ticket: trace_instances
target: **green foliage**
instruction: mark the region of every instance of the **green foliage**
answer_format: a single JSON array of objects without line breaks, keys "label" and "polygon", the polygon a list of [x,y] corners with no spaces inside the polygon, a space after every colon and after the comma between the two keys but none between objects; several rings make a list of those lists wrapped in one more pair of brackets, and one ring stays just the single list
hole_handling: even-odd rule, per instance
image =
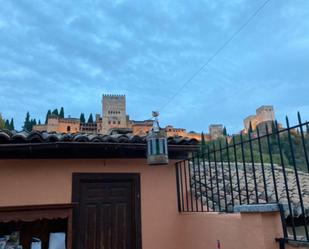
[{"label": "green foliage", "polygon": [[34,119],[30,119],[30,114],[31,113],[27,112],[24,123],[23,128],[25,130],[30,132],[31,131],[32,131],[34,125],[37,125],[37,122],[35,118]]},{"label": "green foliage", "polygon": [[64,118],[64,108],[62,106],[59,114],[60,119],[61,118]]},{"label": "green foliage", "polygon": [[9,120],[6,120],[5,123],[5,129],[9,129],[8,130],[10,129],[10,125]]},{"label": "green foliage", "polygon": [[15,128],[14,124],[14,120],[12,117],[9,125],[9,129],[12,130],[16,129]]},{"label": "green foliage", "polygon": [[0,114],[0,129],[4,129],[5,127],[5,122],[4,117],[3,119],[1,112]]},{"label": "green foliage", "polygon": [[205,153],[207,145],[206,147],[206,144],[204,134],[202,131],[201,138],[201,145],[200,149],[201,153]]},{"label": "green foliage", "polygon": [[52,114],[51,111],[52,110],[48,110],[47,114],[46,115],[45,124],[49,123],[48,122],[48,117]]},{"label": "green foliage", "polygon": [[55,116],[59,116],[59,114],[58,109],[54,109],[52,112],[52,114],[57,115]]},{"label": "green foliage", "polygon": [[93,115],[91,113],[88,119],[87,123],[93,123]]},{"label": "green foliage", "polygon": [[[219,139],[206,143],[206,151],[210,150],[210,159],[213,160],[221,161],[227,162],[229,157],[230,162],[242,162],[251,163],[252,161],[256,163],[269,163],[273,162],[274,164],[283,165],[290,167],[294,167],[294,164],[292,150],[293,149],[296,167],[300,170],[306,171],[307,169],[303,143],[302,144],[301,134],[296,131],[294,132],[291,131],[291,144],[287,132],[280,133],[280,145],[279,147],[278,135],[274,134],[269,136],[269,140],[266,136],[261,137],[260,140],[256,139],[252,136],[251,143],[249,141],[249,135],[235,135],[232,140],[228,143],[222,139]],[[306,151],[309,156],[309,135],[305,134]],[[220,154],[220,143],[222,149]]]},{"label": "green foliage", "polygon": [[4,119],[1,114],[0,112],[0,129],[14,130],[14,121],[12,117],[11,120],[7,119]]},{"label": "green foliage", "polygon": [[223,136],[227,136],[227,130],[225,126],[223,129]]},{"label": "green foliage", "polygon": [[86,122],[84,113],[81,113],[80,117],[80,121],[81,123],[85,123]]}]

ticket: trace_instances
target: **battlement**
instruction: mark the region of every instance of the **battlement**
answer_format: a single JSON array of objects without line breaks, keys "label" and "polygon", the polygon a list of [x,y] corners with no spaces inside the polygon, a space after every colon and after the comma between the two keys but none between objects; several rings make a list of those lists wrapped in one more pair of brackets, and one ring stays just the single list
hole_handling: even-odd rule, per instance
[{"label": "battlement", "polygon": [[101,96],[106,97],[126,97],[126,95],[124,94],[104,94]]}]

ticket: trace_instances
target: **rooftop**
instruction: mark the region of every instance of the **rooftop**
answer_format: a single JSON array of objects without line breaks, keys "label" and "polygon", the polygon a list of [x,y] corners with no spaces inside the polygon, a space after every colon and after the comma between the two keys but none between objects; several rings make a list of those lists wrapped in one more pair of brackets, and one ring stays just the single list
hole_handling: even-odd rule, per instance
[{"label": "rooftop", "polygon": [[[31,132],[23,131],[19,132],[15,131],[0,130],[0,158],[74,158],[86,158],[131,157],[146,158],[146,136],[139,136],[121,131],[118,133],[115,129],[109,135],[77,133],[74,134],[41,132],[35,131]],[[188,152],[197,151],[199,147],[198,140],[182,137],[169,137],[168,141],[170,158],[180,159],[186,157]]]}]

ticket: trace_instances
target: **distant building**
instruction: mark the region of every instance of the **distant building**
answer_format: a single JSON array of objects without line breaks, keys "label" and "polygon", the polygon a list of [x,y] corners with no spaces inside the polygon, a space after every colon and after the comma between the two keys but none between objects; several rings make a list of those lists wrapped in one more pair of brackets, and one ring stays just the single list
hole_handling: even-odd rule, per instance
[{"label": "distant building", "polygon": [[126,113],[126,96],[124,95],[103,95],[102,102],[102,121],[100,125],[100,133],[106,134],[110,129],[121,128],[128,128],[130,123],[129,121],[129,117]]},{"label": "distant building", "polygon": [[[126,111],[126,95],[103,94],[102,101],[102,116],[96,113],[94,122],[88,123],[81,123],[80,119],[68,117],[69,118],[61,118],[58,116],[53,114],[48,117],[48,121],[46,125],[37,125],[33,126],[33,130],[38,131],[42,131],[64,133],[77,133],[79,132],[91,134],[111,134],[116,130],[126,132],[130,132],[135,135],[144,136],[152,129],[154,120],[146,120],[142,121],[130,120],[129,116]],[[169,124],[165,129],[168,137],[175,137],[175,136],[191,138],[201,140],[201,133],[188,132],[183,128],[176,128]],[[216,139],[223,136],[223,125],[212,125],[210,128],[210,134],[204,134],[205,141],[208,141],[212,139]]]},{"label": "distant building", "polygon": [[244,119],[244,133],[247,134],[249,130],[250,126],[250,122],[252,126],[252,130],[255,131],[258,126],[259,131],[261,135],[262,135],[266,133],[266,127],[268,127],[268,131],[271,132],[273,124],[275,120],[275,114],[274,107],[270,105],[263,105],[256,110],[256,115],[251,115]]},{"label": "distant building", "polygon": [[144,136],[148,134],[148,132],[152,129],[154,120],[137,121],[132,120],[131,122],[130,120],[130,125],[132,129],[132,133],[135,135]]},{"label": "distant building", "polygon": [[209,134],[211,138],[211,140],[215,140],[224,136],[223,131],[224,128],[222,124],[211,124],[209,127]]},{"label": "distant building", "polygon": [[75,133],[80,132],[98,134],[106,134],[109,130],[118,128],[119,129],[133,128],[130,125],[129,117],[126,113],[126,99],[125,95],[108,95],[104,94],[102,98],[102,117],[97,113],[94,123],[81,123],[80,119],[74,118],[61,118],[56,115],[51,115],[48,117],[48,121],[46,125],[35,125],[32,130],[64,133]]},{"label": "distant building", "polygon": [[254,131],[256,129],[257,123],[257,119],[256,115],[252,115],[248,116],[248,117],[244,119],[244,123],[245,131],[247,131],[250,129],[250,125],[251,123],[251,127]]}]

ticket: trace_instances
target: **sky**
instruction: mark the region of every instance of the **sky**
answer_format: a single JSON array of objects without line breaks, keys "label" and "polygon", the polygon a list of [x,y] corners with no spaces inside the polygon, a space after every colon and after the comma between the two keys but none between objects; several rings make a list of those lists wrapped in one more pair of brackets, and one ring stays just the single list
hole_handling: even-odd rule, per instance
[{"label": "sky", "polygon": [[64,107],[66,116],[79,117],[80,113],[90,114],[101,113],[101,99],[103,93],[127,94],[127,112],[133,120],[142,120],[150,118],[153,110],[160,110],[160,121],[162,126],[169,124],[198,132],[207,131],[210,124],[223,123],[230,134],[243,129],[243,119],[253,113],[261,105],[274,105],[277,119],[281,122],[287,114],[294,122],[298,110],[302,113],[303,119],[309,119],[309,0],[271,0],[249,24],[211,62],[208,66],[183,88],[183,84],[226,42],[265,0],[158,0],[154,1],[142,0],[53,0],[49,1],[35,0],[0,0],[0,112],[7,118],[14,117],[16,128],[20,130],[27,110],[33,118],[44,120],[47,110]]}]

